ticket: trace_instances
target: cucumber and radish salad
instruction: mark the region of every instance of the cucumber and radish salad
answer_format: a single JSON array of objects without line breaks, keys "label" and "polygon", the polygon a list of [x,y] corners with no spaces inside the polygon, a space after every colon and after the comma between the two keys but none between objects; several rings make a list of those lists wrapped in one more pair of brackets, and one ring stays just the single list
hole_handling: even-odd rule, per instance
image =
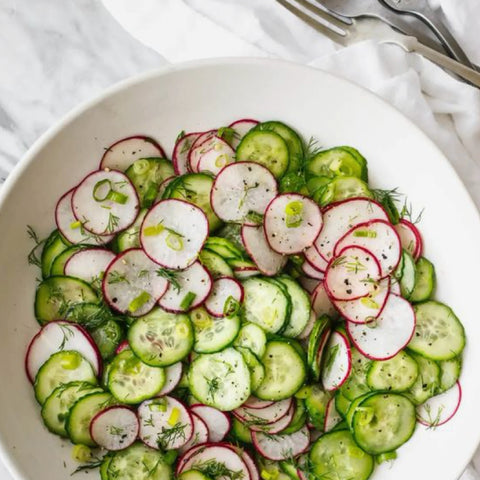
[{"label": "cucumber and radish salad", "polygon": [[377,190],[368,183],[367,160],[352,146],[319,148],[282,122],[242,119],[220,128],[178,135],[170,161],[156,140],[138,135],[119,140],[106,149],[98,167],[60,197],[53,215],[57,228],[42,242],[29,226],[29,233],[37,242],[28,259],[42,269],[33,307],[40,329],[28,346],[24,365],[46,429],[73,442],[72,453],[82,469],[99,467],[101,480],[367,480],[379,463],[396,459],[398,449],[413,436],[416,428],[436,428],[448,422],[459,409],[462,393],[459,381],[466,338],[463,326],[450,307],[433,298],[436,280],[434,266],[423,254],[422,236],[408,208],[401,208],[396,190]]}]

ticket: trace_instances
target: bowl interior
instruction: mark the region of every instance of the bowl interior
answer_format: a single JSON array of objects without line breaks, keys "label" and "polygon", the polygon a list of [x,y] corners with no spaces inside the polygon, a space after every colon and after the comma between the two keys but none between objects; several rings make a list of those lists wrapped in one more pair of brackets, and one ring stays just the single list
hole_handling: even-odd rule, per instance
[{"label": "bowl interior", "polygon": [[[373,479],[434,478],[438,480],[455,480],[468,462],[480,438],[480,432],[471,426],[479,423],[480,378],[475,370],[480,363],[480,329],[477,318],[477,272],[480,267],[480,222],[476,211],[463,186],[442,154],[421,132],[395,110],[368,92],[320,71],[277,61],[227,60],[188,65],[148,75],[120,86],[72,115],[31,150],[3,190],[0,211],[2,286],[0,293],[2,312],[2,334],[0,338],[0,377],[4,381],[0,393],[0,434],[3,455],[9,467],[18,478],[41,480],[65,480],[76,466],[70,459],[70,444],[52,435],[43,427],[31,387],[24,374],[23,361],[28,342],[38,329],[33,313],[33,300],[38,270],[27,263],[27,255],[32,246],[25,231],[29,224],[44,236],[55,227],[53,213],[57,198],[97,166],[106,146],[119,138],[137,133],[153,136],[170,152],[180,130],[197,131],[225,125],[238,118],[278,119],[290,124],[307,138],[314,135],[321,145],[349,144],[358,148],[369,161],[369,172],[373,186],[405,192],[416,213],[424,209],[420,226],[425,242],[425,254],[435,263],[438,282],[436,297],[450,305],[465,325],[468,337],[462,380],[464,399],[457,416],[442,428],[428,430],[420,426],[411,441],[400,449],[398,459],[391,465],[381,465]],[[98,471],[89,474],[97,479]]]}]

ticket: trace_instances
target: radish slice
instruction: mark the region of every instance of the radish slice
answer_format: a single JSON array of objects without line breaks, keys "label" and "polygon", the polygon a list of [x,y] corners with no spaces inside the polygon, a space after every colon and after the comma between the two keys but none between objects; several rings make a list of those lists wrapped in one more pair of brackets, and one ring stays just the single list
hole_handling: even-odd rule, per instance
[{"label": "radish slice", "polygon": [[421,256],[423,248],[423,244],[421,235],[419,231],[415,225],[411,222],[405,219],[400,219],[398,225],[397,223],[394,227],[398,234],[400,239],[401,244],[403,249],[407,250],[414,258],[416,260]]},{"label": "radish slice", "polygon": [[99,248],[88,249],[80,250],[72,255],[65,264],[64,271],[65,275],[78,278],[90,283],[97,281],[103,277],[108,266],[115,257],[114,253],[108,250]]},{"label": "radish slice", "polygon": [[329,340],[323,355],[322,384],[326,391],[334,391],[341,387],[348,377],[351,370],[351,352],[348,340],[345,335],[338,331],[334,331],[330,336]]},{"label": "radish slice", "polygon": [[230,277],[222,277],[217,279],[213,283],[213,287],[209,296],[205,302],[205,308],[212,316],[221,317],[231,314],[231,309],[237,310],[235,307],[242,303],[244,294],[242,285],[236,280]]},{"label": "radish slice", "polygon": [[216,136],[217,130],[210,130],[200,134],[197,139],[193,142],[191,147],[188,153],[188,167],[190,171],[198,173],[198,168],[199,154],[203,152],[203,144],[210,140]]},{"label": "radish slice", "polygon": [[372,321],[380,315],[387,301],[390,291],[390,277],[387,277],[379,281],[378,285],[378,289],[366,296],[361,298],[348,301],[341,301],[335,300],[334,304],[339,313],[348,321],[355,323],[364,324]]},{"label": "radish slice", "polygon": [[[210,140],[208,140],[198,148],[199,150],[197,166],[197,172],[209,172],[214,175],[220,172],[221,169],[235,161],[235,151],[226,141],[218,137],[214,137]],[[192,151],[192,155],[196,154]]]},{"label": "radish slice", "polygon": [[219,442],[224,439],[230,430],[231,426],[230,418],[227,413],[221,411],[209,406],[198,404],[191,406],[191,412],[199,416],[205,423],[209,432],[209,442]]},{"label": "radish slice", "polygon": [[290,408],[285,416],[272,423],[258,422],[260,423],[249,423],[249,430],[254,431],[261,432],[269,434],[275,434],[279,433],[287,428],[292,422],[295,411],[295,401],[292,401]]},{"label": "radish slice", "polygon": [[172,156],[172,161],[175,173],[178,175],[182,175],[190,172],[188,160],[188,154],[192,145],[202,133],[192,132],[184,135],[178,139],[175,145]]},{"label": "radish slice", "polygon": [[211,201],[212,207],[218,217],[227,222],[245,223],[254,226],[260,222],[254,217],[263,215],[269,203],[277,194],[277,184],[275,178],[268,169],[256,163],[248,162],[237,162],[222,169],[215,179],[211,192]]},{"label": "radish slice", "polygon": [[327,346],[331,337],[331,329],[329,326],[321,335],[315,355],[315,361],[318,366],[319,373],[321,371],[322,363],[325,354],[327,349]]},{"label": "radish slice", "polygon": [[323,280],[325,276],[324,272],[322,272],[313,267],[311,264],[306,261],[302,264],[302,265],[301,269],[306,276],[312,279],[319,280]]},{"label": "radish slice", "polygon": [[323,272],[327,269],[328,263],[319,253],[314,245],[306,249],[304,252],[303,251],[306,260],[316,269]]},{"label": "radish slice", "polygon": [[275,275],[279,273],[285,265],[288,259],[287,257],[278,253],[271,249],[267,241],[264,230],[262,226],[254,226],[244,225],[241,231],[242,241],[248,253],[255,263],[262,274],[269,276]]},{"label": "radish slice", "polygon": [[167,450],[178,449],[185,445],[192,438],[194,427],[192,416],[184,405],[179,401],[173,397],[165,396],[165,397],[148,400],[142,403],[138,408],[138,413],[140,424],[140,428],[139,437],[145,444],[153,448]]},{"label": "radish slice", "polygon": [[74,191],[72,198],[72,209],[77,220],[82,222],[85,229],[97,235],[106,235],[118,233],[132,225],[137,217],[139,209],[139,200],[134,186],[126,175],[118,171],[98,171],[88,174]]},{"label": "radish slice", "polygon": [[340,238],[349,230],[357,224],[377,219],[388,221],[388,215],[380,204],[370,199],[362,198],[352,198],[331,204],[323,210],[323,226],[319,235],[315,241],[315,245],[319,253],[328,261],[333,255],[333,249]]},{"label": "radish slice", "polygon": [[158,266],[140,249],[130,249],[118,255],[108,267],[103,279],[102,288],[105,299],[112,308],[122,313],[134,316],[142,316],[151,310],[159,299],[166,291],[168,287],[167,280],[157,275]]},{"label": "radish slice", "polygon": [[334,306],[330,300],[325,288],[324,282],[320,282],[317,286],[313,292],[311,296],[312,303],[312,307],[317,317],[324,315],[328,315],[329,317],[333,317],[337,314]]},{"label": "radish slice", "polygon": [[192,437],[184,446],[180,448],[180,452],[182,453],[186,452],[196,445],[207,443],[209,439],[209,431],[207,426],[203,420],[199,416],[194,413],[192,413],[193,424],[194,428]]},{"label": "radish slice", "polygon": [[82,355],[92,366],[97,377],[101,370],[101,357],[95,343],[88,333],[79,325],[64,321],[52,321],[43,326],[39,332],[33,338],[28,347],[25,359],[25,367],[28,378],[33,383],[38,371],[45,362],[49,359],[52,354],[63,350],[76,351]]},{"label": "radish slice", "polygon": [[397,295],[401,296],[401,289],[399,281],[393,278],[390,283],[390,292]]},{"label": "radish slice", "polygon": [[[191,456],[187,451],[188,459],[180,464],[180,468],[177,471],[177,475],[194,468],[197,465],[216,463],[221,463],[228,470],[238,473],[238,478],[244,480],[250,480],[250,473],[246,464],[242,458],[235,450],[234,446],[227,444],[206,444],[195,448],[197,448]],[[225,480],[229,477],[222,476],[218,479]]]},{"label": "radish slice", "polygon": [[258,432],[252,432],[252,441],[257,451],[264,457],[270,460],[278,461],[293,458],[305,452],[308,448],[310,444],[310,434],[308,429],[305,425],[301,429],[294,433],[289,435],[270,435]]},{"label": "radish slice", "polygon": [[117,355],[123,351],[128,349],[130,348],[129,344],[127,340],[123,340],[117,347],[115,351],[115,352]]},{"label": "radish slice", "polygon": [[186,451],[182,455],[179,459],[176,465],[175,472],[175,476],[178,477],[181,473],[184,467],[188,461],[207,446],[211,446],[212,444],[201,444],[193,447]]},{"label": "radish slice", "polygon": [[165,152],[159,144],[153,139],[149,137],[140,135],[125,138],[116,142],[107,148],[100,163],[99,169],[103,170],[108,168],[113,170],[126,171],[130,165],[134,163],[137,159],[152,157],[159,157],[166,158]]},{"label": "radish slice", "polygon": [[260,480],[260,476],[257,465],[250,455],[246,450],[241,449],[237,447],[236,451],[241,457],[247,466],[250,474],[250,480]]},{"label": "radish slice", "polygon": [[314,311],[312,309],[310,316],[310,318],[306,326],[302,332],[297,336],[297,339],[302,340],[307,339],[310,335],[316,322],[316,318],[317,318]]},{"label": "radish slice", "polygon": [[243,407],[245,407],[249,409],[262,409],[270,406],[274,404],[276,402],[272,401],[262,400],[257,398],[253,396],[251,396],[243,405]]},{"label": "radish slice", "polygon": [[161,307],[167,311],[176,313],[181,312],[187,312],[195,308],[203,303],[210,293],[212,288],[212,279],[210,273],[198,260],[184,270],[175,273],[175,279],[178,283],[176,284],[170,283],[165,293],[158,302]]},{"label": "radish slice", "polygon": [[235,268],[233,272],[236,278],[242,280],[246,279],[251,277],[260,275],[261,273],[257,268],[253,267],[241,267],[239,268]]},{"label": "radish slice", "polygon": [[186,268],[194,263],[208,235],[209,229],[208,219],[203,211],[198,207],[182,200],[174,199],[167,199],[159,202],[148,212],[141,227],[141,243],[145,251],[150,258],[164,267],[179,270]]},{"label": "radish slice", "polygon": [[178,178],[175,176],[171,176],[162,181],[158,188],[157,199],[160,200],[165,192],[169,184],[176,178]]},{"label": "radish slice", "polygon": [[461,402],[462,396],[462,389],[460,384],[458,381],[455,385],[444,393],[434,396],[421,405],[417,407],[417,418],[419,422],[428,427],[437,427],[443,425],[453,418],[457,412]]},{"label": "radish slice", "polygon": [[319,284],[322,281],[318,280],[312,279],[305,276],[299,276],[297,280],[306,291],[311,295],[312,295],[315,289]]},{"label": "radish slice", "polygon": [[332,259],[329,264],[326,271],[324,285],[329,296],[334,300],[351,300],[363,297],[378,289],[377,281],[380,279],[381,271],[379,263],[375,256],[369,251],[363,247],[357,246],[351,246],[343,249],[338,256]]},{"label": "radish slice", "polygon": [[275,251],[282,254],[292,254],[299,253],[311,246],[312,246],[322,227],[322,215],[319,207],[314,201],[309,198],[298,194],[288,193],[279,195],[271,201],[267,208],[265,213],[264,224],[267,240],[271,248]]},{"label": "radish slice", "polygon": [[385,306],[379,317],[373,322],[366,324],[358,324],[347,322],[347,330],[350,337],[358,350],[365,356],[371,359],[378,360],[387,360],[394,356],[408,344],[414,333],[416,323],[414,310],[408,301],[397,295],[390,294],[388,298]]},{"label": "radish slice", "polygon": [[57,203],[55,213],[55,220],[57,227],[62,234],[70,243],[77,244],[102,245],[111,241],[115,237],[112,235],[108,235],[100,236],[93,234],[85,229],[82,222],[79,222],[74,215],[72,207],[72,197],[75,189],[72,189],[63,195]]},{"label": "radish slice", "polygon": [[242,139],[246,134],[250,130],[256,126],[259,122],[253,119],[242,119],[234,122],[228,126],[234,130],[234,135],[232,141],[230,142],[233,148],[236,149],[240,143]]},{"label": "radish slice", "polygon": [[136,413],[130,408],[123,406],[113,406],[103,410],[93,417],[90,424],[90,434],[95,443],[101,447],[111,451],[116,451],[124,449],[134,443],[138,435],[139,429],[139,422]]},{"label": "radish slice", "polygon": [[326,433],[333,429],[336,425],[340,423],[343,419],[336,409],[335,402],[335,398],[331,398],[328,402],[326,407],[324,425],[324,432]]},{"label": "radish slice", "polygon": [[265,424],[265,425],[274,423],[288,414],[293,401],[291,397],[284,400],[278,401],[264,408],[252,408],[243,406],[236,409],[232,412],[237,419],[250,423],[261,422]]},{"label": "radish slice", "polygon": [[401,258],[402,248],[399,237],[395,229],[389,222],[381,220],[375,220],[365,223],[356,225],[339,240],[335,246],[333,255],[338,256],[342,250],[348,246],[357,246],[365,248],[373,254],[380,264],[382,278],[393,272],[397,266]]},{"label": "radish slice", "polygon": [[183,366],[182,362],[178,362],[165,368],[164,369],[166,377],[164,386],[162,388],[155,397],[158,397],[166,395],[175,389],[180,382],[182,377],[183,371]]}]

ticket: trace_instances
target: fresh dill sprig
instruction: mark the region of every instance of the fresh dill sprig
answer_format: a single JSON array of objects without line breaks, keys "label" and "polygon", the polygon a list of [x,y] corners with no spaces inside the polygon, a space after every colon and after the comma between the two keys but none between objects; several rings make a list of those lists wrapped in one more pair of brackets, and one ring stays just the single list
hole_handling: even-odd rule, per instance
[{"label": "fresh dill sprig", "polygon": [[178,421],[175,425],[170,428],[163,427],[161,432],[157,434],[157,438],[156,440],[159,447],[165,449],[171,448],[171,445],[176,443],[179,439],[184,440],[186,439],[186,434],[185,430],[188,424],[182,424]]},{"label": "fresh dill sprig", "polygon": [[181,288],[181,286],[176,276],[176,272],[168,269],[162,268],[161,268],[156,271],[157,275],[168,280],[168,281],[177,292],[179,292]]},{"label": "fresh dill sprig", "polygon": [[228,468],[224,462],[218,461],[215,459],[210,459],[203,462],[194,462],[191,468],[199,471],[209,478],[213,480],[225,479],[232,480],[242,480],[244,477],[244,472],[241,470],[235,471]]},{"label": "fresh dill sprig", "polygon": [[328,350],[328,355],[325,361],[325,369],[328,373],[330,371],[332,367],[339,352],[339,345],[337,344]]},{"label": "fresh dill sprig", "polygon": [[204,378],[207,384],[208,391],[208,395],[212,400],[213,401],[215,400],[215,396],[217,393],[220,387],[221,383],[220,384],[221,380],[220,377],[214,377],[210,379],[210,378],[204,376]]},{"label": "fresh dill sprig", "polygon": [[121,283],[126,283],[130,284],[130,283],[125,274],[121,274],[120,272],[114,270],[108,273],[107,283],[109,284],[109,285]]},{"label": "fresh dill sprig", "polygon": [[30,239],[34,241],[35,245],[29,253],[27,258],[30,265],[34,265],[41,268],[41,261],[37,254],[39,247],[45,243],[47,239],[40,239],[35,231],[31,225],[27,225],[27,233]]},{"label": "fresh dill sprig", "polygon": [[417,216],[414,215],[413,210],[412,204],[409,202],[407,204],[407,199],[405,199],[404,203],[400,212],[400,216],[402,219],[405,218],[409,220],[412,224],[417,224],[421,221],[424,211],[424,207]]},{"label": "fresh dill sprig", "polygon": [[112,213],[109,213],[109,217],[108,220],[107,225],[104,232],[105,233],[109,234],[114,233],[115,229],[118,227],[120,218],[116,215]]}]

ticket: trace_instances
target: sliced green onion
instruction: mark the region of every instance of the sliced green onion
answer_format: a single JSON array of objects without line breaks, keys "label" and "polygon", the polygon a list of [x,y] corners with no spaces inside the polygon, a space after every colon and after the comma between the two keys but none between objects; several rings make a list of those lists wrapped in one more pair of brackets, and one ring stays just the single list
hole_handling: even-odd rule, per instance
[{"label": "sliced green onion", "polygon": [[215,161],[215,165],[217,168],[221,168],[225,166],[227,162],[227,158],[225,154],[222,154],[218,156]]},{"label": "sliced green onion", "polygon": [[171,414],[167,422],[169,425],[173,427],[178,421],[180,417],[180,409],[176,407],[175,406],[172,410]]},{"label": "sliced green onion", "polygon": [[240,304],[234,297],[230,295],[226,300],[224,304],[223,313],[225,317],[231,317],[237,314],[239,310],[240,306]]},{"label": "sliced green onion", "polygon": [[304,204],[300,201],[291,201],[286,205],[285,209],[285,213],[289,216],[300,215],[303,211]]},{"label": "sliced green onion", "polygon": [[188,292],[185,296],[181,302],[180,306],[182,310],[188,310],[191,306],[197,295],[196,294],[192,292]]},{"label": "sliced green onion", "polygon": [[301,215],[287,215],[285,219],[285,223],[288,229],[289,228],[295,228],[299,227],[302,223],[303,219],[302,219]]},{"label": "sliced green onion", "polygon": [[370,230],[358,230],[354,232],[353,236],[355,237],[359,237],[376,238],[377,236],[377,232]]},{"label": "sliced green onion", "polygon": [[111,189],[107,196],[107,199],[119,204],[124,205],[128,200],[128,195],[112,190]]},{"label": "sliced green onion", "polygon": [[[122,204],[126,203],[129,197],[122,193],[115,191],[112,186],[112,182],[108,179],[104,179],[97,182],[94,187],[92,195],[95,201],[100,202],[110,200],[116,203]],[[104,186],[108,186],[108,191],[104,192]]]},{"label": "sliced green onion", "polygon": [[143,230],[143,234],[146,236],[156,236],[161,234],[165,229],[165,227],[161,224],[159,224],[155,226],[151,226],[147,227]]},{"label": "sliced green onion", "polygon": [[354,458],[360,459],[364,457],[365,456],[365,452],[361,449],[358,447],[352,446],[350,447],[349,447],[347,451],[350,456]]},{"label": "sliced green onion", "polygon": [[251,211],[250,210],[246,216],[246,219],[256,224],[261,224],[263,221],[263,215],[257,212]]},{"label": "sliced green onion", "polygon": [[372,299],[368,297],[363,297],[360,301],[362,304],[368,308],[375,309],[379,309],[379,304]]},{"label": "sliced green onion", "polygon": [[62,355],[61,366],[66,370],[74,370],[80,366],[82,359],[80,355],[73,351],[71,352],[66,352]]},{"label": "sliced green onion", "polygon": [[166,412],[167,408],[167,403],[165,399],[166,398],[158,398],[154,400],[148,405],[149,410],[151,411],[155,411]]},{"label": "sliced green onion", "polygon": [[196,326],[200,328],[207,328],[213,323],[211,318],[208,314],[203,308],[198,308],[200,309],[195,310],[192,316],[191,315],[192,320],[195,325]]},{"label": "sliced green onion", "polygon": [[70,224],[70,228],[73,229],[77,229],[81,227],[82,225],[80,221],[75,221]]},{"label": "sliced green onion", "polygon": [[165,240],[166,243],[168,247],[175,251],[180,251],[184,249],[183,241],[181,237],[178,233],[170,231],[167,236]]},{"label": "sliced green onion", "polygon": [[388,452],[378,455],[376,458],[377,463],[380,464],[386,461],[391,461],[396,459],[397,458],[397,454],[396,451],[391,451],[393,452]]},{"label": "sliced green onion", "polygon": [[359,425],[360,425],[364,426],[370,424],[374,417],[374,409],[370,407],[360,407],[356,409],[356,414],[359,413]]},{"label": "sliced green onion", "polygon": [[128,309],[131,313],[135,312],[143,306],[151,299],[151,295],[148,292],[144,291],[129,303]]},{"label": "sliced green onion", "polygon": [[71,455],[72,459],[80,463],[85,463],[91,461],[93,456],[92,450],[87,446],[85,445],[77,444],[72,447]]},{"label": "sliced green onion", "polygon": [[146,173],[150,168],[150,164],[148,160],[144,159],[139,159],[134,162],[132,167],[135,174],[138,175],[142,175]]}]

